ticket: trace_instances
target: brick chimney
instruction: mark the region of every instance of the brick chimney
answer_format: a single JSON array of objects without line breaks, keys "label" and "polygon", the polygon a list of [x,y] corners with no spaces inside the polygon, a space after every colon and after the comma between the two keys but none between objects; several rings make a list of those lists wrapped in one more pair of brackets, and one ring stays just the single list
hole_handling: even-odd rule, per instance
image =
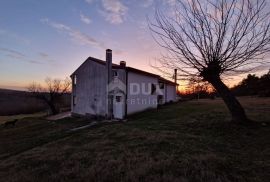
[{"label": "brick chimney", "polygon": [[[106,52],[106,74],[105,72],[106,78],[106,84],[107,82],[106,86],[109,86],[110,82],[111,84],[112,78],[112,51],[111,49],[107,49]],[[111,95],[110,97],[108,90],[107,89],[107,94],[106,111],[107,114],[106,115],[107,119],[112,119],[112,107],[113,99]]]},{"label": "brick chimney", "polygon": [[124,61],[120,61],[120,66],[123,68],[127,67],[126,66],[126,62]]},{"label": "brick chimney", "polygon": [[112,51],[111,49],[107,49],[106,52],[106,63],[107,79],[107,84],[109,84],[111,82],[112,78]]}]

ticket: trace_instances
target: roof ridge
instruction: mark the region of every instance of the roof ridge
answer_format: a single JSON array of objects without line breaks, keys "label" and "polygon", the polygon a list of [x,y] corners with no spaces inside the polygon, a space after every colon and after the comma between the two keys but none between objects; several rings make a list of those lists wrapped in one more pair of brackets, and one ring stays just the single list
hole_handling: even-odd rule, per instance
[{"label": "roof ridge", "polygon": [[[178,84],[164,78],[159,75],[149,72],[142,70],[132,67],[126,66],[125,68],[128,70],[144,74],[150,75],[159,79],[163,79],[165,81],[169,83],[178,85]],[[97,63],[105,65],[106,63],[106,61],[96,58],[90,56],[71,74],[71,76],[84,64],[88,61],[93,61]],[[119,65],[114,63],[112,63],[112,66],[114,66],[114,68],[122,68],[122,69],[124,68]]]}]

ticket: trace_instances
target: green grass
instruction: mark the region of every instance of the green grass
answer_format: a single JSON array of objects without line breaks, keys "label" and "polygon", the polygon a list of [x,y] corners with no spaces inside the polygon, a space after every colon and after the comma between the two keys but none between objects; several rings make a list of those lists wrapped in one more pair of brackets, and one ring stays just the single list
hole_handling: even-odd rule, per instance
[{"label": "green grass", "polygon": [[0,128],[0,179],[7,181],[181,181],[185,182],[210,181],[226,182],[233,181],[270,181],[270,115],[270,99],[260,98],[242,98],[241,101],[247,110],[249,117],[255,120],[266,123],[266,126],[249,127],[236,125],[229,122],[230,118],[226,108],[220,100],[205,100],[180,103],[163,107],[161,109],[148,111],[131,116],[127,123],[118,123],[102,124],[94,127],[71,133],[66,131],[71,128],[86,124],[88,120],[78,119],[67,119],[54,122],[49,122],[41,118],[35,119],[27,118],[20,120],[16,128]]}]

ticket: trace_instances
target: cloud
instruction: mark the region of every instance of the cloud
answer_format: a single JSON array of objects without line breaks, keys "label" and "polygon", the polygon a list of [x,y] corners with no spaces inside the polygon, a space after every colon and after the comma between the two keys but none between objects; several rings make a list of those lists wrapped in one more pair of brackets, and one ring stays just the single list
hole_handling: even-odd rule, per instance
[{"label": "cloud", "polygon": [[50,65],[55,65],[55,64],[57,61],[56,60],[51,58],[50,55],[44,52],[38,52],[37,54],[42,61],[46,61],[47,62],[52,64]]},{"label": "cloud", "polygon": [[[48,20],[50,19],[44,18],[46,19],[41,19],[41,23],[42,22],[57,30],[60,33],[62,33],[70,37],[70,39],[80,45],[86,45],[93,46],[103,49],[109,48],[102,42],[100,42],[90,36],[72,28],[66,25],[59,23]],[[124,54],[125,52],[120,50],[116,50],[116,54],[121,55],[119,54]]]},{"label": "cloud", "polygon": [[30,59],[24,54],[18,51],[12,49],[0,47],[0,52],[3,52],[7,54],[5,56],[18,60],[30,63],[38,64],[42,64],[41,62],[35,61]]},{"label": "cloud", "polygon": [[153,4],[154,0],[143,0],[142,5],[142,6],[146,8],[151,6]]},{"label": "cloud", "polygon": [[147,31],[145,30],[150,30],[148,28],[148,24],[145,20],[143,21],[138,21],[137,24],[138,22],[138,27],[142,30]]},{"label": "cloud", "polygon": [[41,22],[47,24],[56,29],[60,31],[69,31],[70,29],[71,28],[65,25],[60,23],[56,23],[51,21],[47,18],[43,18],[45,19],[41,19]]},{"label": "cloud", "polygon": [[97,40],[86,34],[72,28],[66,25],[59,23],[48,20],[50,19],[44,18],[46,19],[41,19],[41,22],[46,24],[55,29],[60,33],[62,33],[68,35],[71,39],[73,41],[80,45],[87,45],[99,47],[104,48],[104,47],[103,43],[98,42]]},{"label": "cloud", "polygon": [[11,49],[5,48],[0,48],[0,51],[3,52],[8,53],[9,57],[24,58],[26,57],[26,55],[22,53]]},{"label": "cloud", "polygon": [[170,6],[175,6],[176,5],[176,1],[178,0],[164,0],[162,1]]},{"label": "cloud", "polygon": [[102,12],[101,10],[101,14],[105,17],[106,21],[110,22],[112,24],[120,24],[124,22],[125,17],[126,13],[127,15],[128,7],[123,4],[120,0],[102,0],[102,4],[104,9]]},{"label": "cloud", "polygon": [[40,57],[44,58],[48,58],[50,56],[48,54],[43,52],[40,52],[38,53]]},{"label": "cloud", "polygon": [[95,1],[93,0],[85,0],[86,3],[91,4]]},{"label": "cloud", "polygon": [[92,21],[90,18],[81,13],[80,14],[80,18],[82,22],[86,24],[90,24]]}]

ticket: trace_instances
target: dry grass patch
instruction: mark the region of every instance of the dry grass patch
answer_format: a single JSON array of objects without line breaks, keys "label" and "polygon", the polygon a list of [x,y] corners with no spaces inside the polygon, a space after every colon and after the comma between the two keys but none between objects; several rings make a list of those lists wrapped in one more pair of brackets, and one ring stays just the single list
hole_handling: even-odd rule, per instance
[{"label": "dry grass patch", "polygon": [[[269,182],[270,178],[270,120],[268,114],[261,110],[252,110],[249,114],[260,121],[266,122],[267,126],[245,127],[229,123],[229,114],[220,100],[202,100],[176,104],[164,107],[157,111],[144,112],[131,116],[126,123],[103,124],[98,126],[71,133],[64,132],[69,128],[87,123],[88,121],[72,119],[60,120],[53,124],[40,120],[32,121],[28,119],[25,125],[12,129],[0,129],[1,158],[0,167],[0,178],[6,181],[163,181],[204,182],[259,181]],[[270,105],[259,99],[255,101],[251,98],[244,98],[249,100],[242,101],[247,109],[251,102],[259,108],[263,107],[267,109]],[[13,143],[13,147],[6,148],[8,142]]]}]

